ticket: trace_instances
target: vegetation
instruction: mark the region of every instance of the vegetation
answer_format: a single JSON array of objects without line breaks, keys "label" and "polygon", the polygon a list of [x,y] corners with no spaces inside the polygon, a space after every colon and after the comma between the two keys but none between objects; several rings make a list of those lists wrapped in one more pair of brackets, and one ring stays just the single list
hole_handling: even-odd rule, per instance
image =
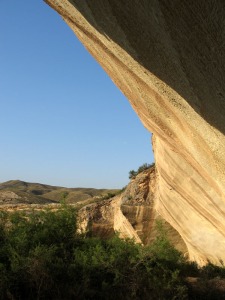
[{"label": "vegetation", "polygon": [[[0,299],[61,299],[144,299],[210,299],[205,292],[198,294],[198,298],[195,298],[194,292],[188,286],[185,281],[186,276],[201,276],[201,272],[209,279],[209,274],[224,277],[224,269],[212,266],[200,271],[195,264],[188,263],[178,251],[174,249],[167,239],[166,234],[162,226],[158,224],[159,235],[150,247],[143,247],[130,240],[121,240],[116,236],[105,241],[98,238],[89,238],[76,233],[76,212],[70,207],[63,205],[60,210],[54,212],[50,211],[34,212],[28,215],[16,212],[12,213],[0,212]],[[218,297],[214,299],[223,299]]]},{"label": "vegetation", "polygon": [[132,179],[136,177],[139,173],[143,172],[143,171],[153,167],[155,164],[156,163],[152,163],[150,164],[145,163],[139,167],[137,171],[133,170],[129,171],[129,179]]},{"label": "vegetation", "polygon": [[41,204],[39,205],[48,204],[56,204],[61,202],[65,202],[68,204],[75,204],[82,201],[88,201],[97,197],[101,197],[109,193],[115,193],[119,190],[115,189],[105,189],[83,188],[69,188],[53,186],[43,184],[35,183],[30,183],[17,180],[13,181],[9,181],[4,183],[0,183],[0,193],[6,191],[10,191],[16,193],[19,197],[12,200],[6,203],[15,204]]},{"label": "vegetation", "polygon": [[112,198],[122,193],[125,189],[125,188],[120,189],[122,190],[117,190],[114,192],[109,192],[101,197],[102,200],[107,200]]}]

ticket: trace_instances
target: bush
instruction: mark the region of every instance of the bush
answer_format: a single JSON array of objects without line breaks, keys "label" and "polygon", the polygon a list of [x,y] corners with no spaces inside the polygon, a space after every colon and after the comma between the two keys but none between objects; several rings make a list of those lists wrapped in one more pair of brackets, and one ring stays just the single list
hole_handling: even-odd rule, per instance
[{"label": "bush", "polygon": [[137,171],[132,170],[130,171],[129,172],[129,179],[132,179],[136,177],[139,173],[143,172],[143,171],[153,167],[155,164],[156,163],[149,164],[145,163],[139,167]]},{"label": "bush", "polygon": [[201,277],[205,279],[211,279],[216,277],[219,278],[225,278],[225,268],[214,265],[213,264],[209,262],[208,264],[202,267],[200,271],[201,273]]},{"label": "bush", "polygon": [[[0,299],[109,299],[114,299],[116,294],[117,299],[149,299],[149,293],[156,298],[160,295],[167,295],[169,300],[175,289],[179,287],[178,273],[169,270],[158,258],[146,255],[141,246],[136,244],[131,240],[122,240],[117,236],[111,239],[103,240],[96,238],[89,238],[76,234],[76,213],[70,208],[65,206],[56,212],[49,211],[35,212],[28,214],[17,212],[5,215],[1,220],[0,235],[2,247],[0,254]],[[163,280],[159,278],[165,272],[164,281],[165,287],[158,287],[157,279],[160,283]],[[173,292],[169,292],[173,284]]]},{"label": "bush", "polygon": [[[154,243],[148,247],[144,247],[129,240],[121,240],[117,235],[110,239],[88,238],[76,233],[76,211],[64,205],[60,210],[54,212],[50,211],[34,212],[30,214],[21,213],[1,214],[0,223],[0,299],[55,299],[122,299],[187,299],[187,292],[191,295],[191,299],[195,299],[194,291],[187,291],[187,286],[184,280],[186,276],[192,276],[197,269],[191,269],[181,254],[175,250],[168,240],[164,229],[161,223],[158,224],[158,235]],[[223,272],[211,267],[201,269],[203,273],[211,273],[222,276]]]},{"label": "bush", "polygon": [[75,212],[71,209],[63,207],[63,208],[55,212],[48,211],[36,212],[29,214],[15,212],[15,213],[8,214],[4,226],[4,231],[5,237],[2,249],[5,249],[4,254],[1,255],[1,263],[0,267],[1,277],[5,278],[4,283],[4,288],[1,289],[1,298],[6,300],[9,293],[13,298],[34,299],[41,299],[42,297],[51,299],[49,292],[50,288],[58,289],[57,284],[55,287],[57,272],[57,268],[60,268],[61,277],[73,251],[73,240],[76,230],[76,223]]},{"label": "bush", "polygon": [[129,171],[129,179],[132,179],[136,177],[137,176],[137,172],[133,170]]}]

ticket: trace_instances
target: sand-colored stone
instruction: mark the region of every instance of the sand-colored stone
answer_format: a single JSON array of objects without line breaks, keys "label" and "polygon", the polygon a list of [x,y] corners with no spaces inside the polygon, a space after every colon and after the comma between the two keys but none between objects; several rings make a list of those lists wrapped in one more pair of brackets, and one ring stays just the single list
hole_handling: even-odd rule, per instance
[{"label": "sand-colored stone", "polygon": [[13,202],[15,200],[17,200],[21,198],[20,196],[19,196],[15,193],[11,191],[0,191],[0,204],[4,203],[2,204]]},{"label": "sand-colored stone", "polygon": [[151,244],[160,233],[157,226],[158,222],[162,223],[164,229],[167,233],[168,238],[175,247],[186,255],[187,253],[187,248],[180,235],[169,223],[162,219],[155,209],[155,168],[152,167],[140,173],[134,178],[130,182],[122,193],[108,200],[100,200],[95,203],[85,206],[79,210],[78,217],[78,231],[103,238],[111,237],[117,232],[121,238],[128,238],[133,239],[138,243],[145,245]]},{"label": "sand-colored stone", "polygon": [[225,263],[225,138],[225,20],[225,0],[187,1],[149,0],[131,0],[127,1],[107,0],[92,1],[88,0],[45,0],[48,4],[60,14],[92,55],[96,58],[115,83],[127,97],[146,128],[154,134],[153,144],[157,170],[157,210],[182,236],[188,248],[190,258],[203,265],[208,260],[219,264],[222,259]]},{"label": "sand-colored stone", "polygon": [[122,195],[118,195],[112,199],[98,202],[90,205],[86,206],[79,210],[78,217],[78,233],[84,233],[88,232],[95,236],[100,236],[98,237],[105,238],[112,237],[115,233],[119,234],[121,238],[127,238],[134,239],[138,243],[142,243],[140,238],[136,231],[132,226],[128,219],[124,215],[121,209],[121,205]]}]

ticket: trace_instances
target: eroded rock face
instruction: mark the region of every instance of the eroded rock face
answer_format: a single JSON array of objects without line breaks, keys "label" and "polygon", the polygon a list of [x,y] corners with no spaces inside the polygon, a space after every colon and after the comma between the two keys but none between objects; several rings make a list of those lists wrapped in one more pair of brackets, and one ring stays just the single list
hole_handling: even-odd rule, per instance
[{"label": "eroded rock face", "polygon": [[155,220],[157,214],[156,213],[154,207],[155,178],[155,168],[153,167],[142,172],[132,179],[131,180],[121,197],[121,208],[122,212],[131,224],[134,229],[137,233],[144,245],[145,244],[149,244],[152,238],[152,234]]},{"label": "eroded rock face", "polygon": [[88,50],[99,62],[115,83],[127,97],[145,126],[154,134],[153,143],[157,170],[156,201],[157,210],[181,235],[187,245],[190,258],[201,264],[209,261],[219,264],[222,259],[225,263],[225,138],[225,66],[225,2],[221,0],[214,1],[208,0],[204,1],[132,0],[128,1],[106,0],[91,1],[65,0],[47,0],[46,2],[58,11]]},{"label": "eroded rock face", "polygon": [[78,226],[79,232],[87,233],[88,232],[97,237],[106,238],[113,236],[117,231],[121,237],[134,239],[138,243],[145,245],[149,245],[153,241],[159,233],[157,227],[157,221],[163,222],[163,226],[167,233],[170,241],[177,249],[185,254],[187,253],[187,247],[179,234],[169,223],[162,219],[155,209],[155,168],[152,167],[140,173],[134,178],[130,182],[124,191],[119,195],[107,200],[97,202],[86,206],[81,209],[78,214]]},{"label": "eroded rock face", "polygon": [[99,202],[86,206],[79,210],[78,217],[78,232],[85,233],[89,232],[94,236],[98,236],[102,238],[112,237],[117,231],[121,238],[127,238],[134,239],[138,243],[142,243],[141,239],[132,225],[122,212],[121,208],[121,204],[122,194],[111,199]]}]

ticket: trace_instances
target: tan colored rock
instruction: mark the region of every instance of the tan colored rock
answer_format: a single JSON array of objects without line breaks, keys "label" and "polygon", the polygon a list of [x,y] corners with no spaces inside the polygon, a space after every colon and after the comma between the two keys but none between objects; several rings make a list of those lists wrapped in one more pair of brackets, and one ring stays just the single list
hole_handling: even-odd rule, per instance
[{"label": "tan colored rock", "polygon": [[144,245],[149,244],[152,239],[152,232],[157,214],[154,208],[154,201],[155,179],[155,168],[153,167],[142,172],[132,179],[131,180],[121,197],[121,211],[131,224],[134,229],[137,233]]},{"label": "tan colored rock", "polygon": [[21,199],[21,197],[15,193],[11,191],[0,191],[0,204],[4,203],[2,204],[13,202],[15,200]]},{"label": "tan colored rock", "polygon": [[141,244],[148,245],[153,241],[159,233],[157,229],[157,221],[163,222],[163,226],[167,233],[170,241],[178,250],[186,254],[188,249],[177,231],[165,221],[161,218],[155,209],[155,168],[152,167],[140,173],[134,178],[130,182],[124,191],[119,195],[113,198],[106,200],[100,200],[96,203],[84,206],[78,213],[78,226],[79,232],[87,233],[88,232],[95,236],[103,238],[111,237],[116,231],[120,236],[122,238],[130,238]]},{"label": "tan colored rock", "polygon": [[97,236],[104,238],[112,237],[117,231],[121,238],[127,238],[134,239],[138,243],[142,243],[140,238],[137,233],[128,220],[123,214],[121,210],[121,194],[111,199],[103,201],[98,202],[84,207],[79,211],[78,218],[78,232],[90,232],[92,235]]},{"label": "tan colored rock", "polygon": [[127,97],[143,123],[154,135],[153,144],[157,170],[157,210],[182,236],[188,248],[190,258],[203,265],[208,260],[219,264],[221,260],[225,261],[225,136],[225,84],[225,2],[221,0],[214,1],[208,0],[204,1],[132,0],[128,1],[102,0],[95,1],[87,0],[46,0],[64,19],[88,50],[99,62],[115,83]]}]

